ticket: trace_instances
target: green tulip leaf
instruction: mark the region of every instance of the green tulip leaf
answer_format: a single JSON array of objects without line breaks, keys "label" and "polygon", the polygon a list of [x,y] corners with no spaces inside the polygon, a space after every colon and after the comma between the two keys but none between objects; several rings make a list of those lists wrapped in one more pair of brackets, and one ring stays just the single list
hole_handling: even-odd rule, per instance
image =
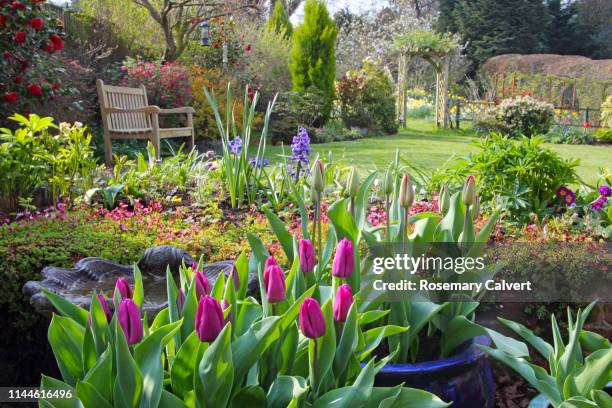
[{"label": "green tulip leaf", "polygon": [[42,288],[42,291],[52,304],[62,316],[68,317],[72,319],[77,323],[83,327],[87,326],[87,322],[89,314],[86,310],[70,302],[64,298],[52,292]]},{"label": "green tulip leaf", "polygon": [[116,408],[136,408],[139,404],[142,392],[143,383],[142,375],[134,359],[131,354],[123,331],[119,324],[115,321],[115,347],[116,369],[116,374],[114,386],[114,403]]},{"label": "green tulip leaf", "polygon": [[48,339],[57,362],[63,379],[72,386],[76,386],[77,380],[83,377],[83,363],[82,358],[85,329],[71,318],[59,316],[54,314],[48,329]]},{"label": "green tulip leaf", "polygon": [[232,358],[231,335],[231,324],[227,323],[219,335],[206,349],[198,366],[198,375],[194,380],[197,407],[223,407],[227,406],[231,391],[234,377],[234,368]]},{"label": "green tulip leaf", "polygon": [[114,407],[98,392],[94,386],[86,382],[78,381],[76,388],[76,395],[83,405],[85,407],[108,408]]},{"label": "green tulip leaf", "polygon": [[303,377],[293,376],[278,376],[273,383],[270,388],[267,395],[268,404],[268,408],[285,408],[293,401],[298,401],[306,395],[308,389],[306,381]]}]

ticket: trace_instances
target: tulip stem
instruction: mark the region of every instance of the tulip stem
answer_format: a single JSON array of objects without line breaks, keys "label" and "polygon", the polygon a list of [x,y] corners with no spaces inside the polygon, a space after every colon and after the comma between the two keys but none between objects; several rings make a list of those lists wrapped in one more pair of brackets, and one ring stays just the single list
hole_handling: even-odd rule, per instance
[{"label": "tulip stem", "polygon": [[355,198],[351,196],[350,201],[350,212],[352,216],[356,223],[355,214]]},{"label": "tulip stem", "polygon": [[322,233],[321,228],[322,230],[321,219],[321,193],[317,191],[317,202],[318,202],[317,206],[318,208],[316,221],[318,225],[317,232],[318,236],[317,238],[318,252],[317,254],[320,267],[319,268],[319,275],[317,280],[320,280],[322,273],[321,269],[322,263]]},{"label": "tulip stem", "polygon": [[312,339],[313,343],[313,353],[311,357],[310,364],[310,380],[313,397],[315,400],[317,396],[318,386],[318,380],[316,371],[317,359],[317,339]]},{"label": "tulip stem", "polygon": [[385,206],[386,214],[386,233],[387,243],[390,244],[390,196],[386,194],[386,202]]}]

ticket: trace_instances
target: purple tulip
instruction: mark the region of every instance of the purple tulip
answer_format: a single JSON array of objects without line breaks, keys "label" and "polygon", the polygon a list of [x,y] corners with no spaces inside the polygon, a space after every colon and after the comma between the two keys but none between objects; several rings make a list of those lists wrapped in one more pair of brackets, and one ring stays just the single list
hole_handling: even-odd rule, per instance
[{"label": "purple tulip", "polygon": [[278,264],[273,255],[270,255],[266,260],[264,268],[264,271],[273,265],[278,265]]},{"label": "purple tulip", "polygon": [[129,346],[138,343],[143,337],[143,327],[139,308],[133,300],[128,298],[121,300],[118,309],[118,321],[124,332]]},{"label": "purple tulip", "polygon": [[126,279],[122,277],[119,277],[116,281],[114,293],[113,298],[114,300],[117,296],[117,293],[119,293],[119,298],[120,300],[124,299],[128,299],[132,298],[133,292]]},{"label": "purple tulip", "polygon": [[304,335],[305,336],[311,339],[316,339],[324,335],[326,331],[326,324],[320,305],[315,299],[308,297],[304,301],[300,307],[299,321],[301,330]]},{"label": "purple tulip", "polygon": [[233,265],[230,273],[230,277],[232,278],[235,290],[240,288],[240,280],[239,276],[238,271],[235,265]]},{"label": "purple tulip", "polygon": [[208,295],[201,297],[198,305],[195,320],[195,327],[198,338],[203,342],[211,342],[215,340],[225,325],[222,308],[218,301],[214,298]]},{"label": "purple tulip", "polygon": [[285,294],[286,288],[285,283],[285,279],[282,269],[277,265],[272,265],[264,271],[264,280],[266,291],[266,297],[269,303],[277,303],[282,302],[285,298]]},{"label": "purple tulip", "polygon": [[108,323],[109,322],[110,322],[112,318],[112,314],[109,309],[106,298],[103,294],[98,294],[97,296],[100,303],[105,314]]},{"label": "purple tulip", "polygon": [[299,244],[299,262],[303,273],[308,273],[314,270],[316,264],[316,260],[313,246],[311,241],[307,239],[302,239]]},{"label": "purple tulip", "polygon": [[209,282],[207,278],[204,274],[203,272],[196,272],[195,278],[196,282],[196,296],[198,299],[202,297],[203,296],[209,295],[211,291],[211,287]]},{"label": "purple tulip", "polygon": [[338,322],[345,322],[348,313],[351,306],[353,302],[353,297],[350,286],[347,284],[343,284],[338,288],[335,299],[334,298],[333,311],[334,319]]},{"label": "purple tulip", "polygon": [[349,239],[343,238],[338,244],[335,256],[332,267],[332,275],[343,278],[347,278],[351,276],[354,270],[354,263],[353,244]]},{"label": "purple tulip", "polygon": [[185,301],[185,297],[183,292],[181,288],[179,288],[177,294],[177,298],[176,300],[179,311],[182,311]]}]

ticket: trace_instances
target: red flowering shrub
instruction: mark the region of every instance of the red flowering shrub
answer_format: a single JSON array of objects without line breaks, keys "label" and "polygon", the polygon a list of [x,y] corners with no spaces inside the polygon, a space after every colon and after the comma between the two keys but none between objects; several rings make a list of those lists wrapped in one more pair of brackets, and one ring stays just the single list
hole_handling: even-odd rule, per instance
[{"label": "red flowering shrub", "polygon": [[156,105],[162,108],[169,108],[185,106],[189,106],[193,100],[192,88],[188,69],[177,63],[170,62],[162,63],[158,61],[152,62],[131,59],[127,59],[120,67],[116,79],[121,85],[134,87],[142,85],[146,87],[148,95],[148,100],[150,105]]},{"label": "red flowering shrub", "polygon": [[63,29],[61,22],[51,17],[42,5],[43,0],[28,0],[12,1],[0,0],[0,99],[0,115],[4,117],[11,113],[18,111],[29,110],[33,104],[38,104],[60,92],[59,81],[52,69],[51,62],[48,55],[60,50],[65,46],[62,39]]}]

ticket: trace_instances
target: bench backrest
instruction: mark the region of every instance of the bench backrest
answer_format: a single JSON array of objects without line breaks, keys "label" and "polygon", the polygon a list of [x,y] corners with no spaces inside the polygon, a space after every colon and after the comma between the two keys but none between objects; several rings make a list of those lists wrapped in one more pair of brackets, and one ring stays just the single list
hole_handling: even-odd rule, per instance
[{"label": "bench backrest", "polygon": [[105,85],[101,79],[97,79],[97,87],[99,100],[103,121],[110,131],[127,130],[146,129],[151,127],[149,116],[143,113],[117,113],[105,114],[105,108],[116,108],[129,109],[140,108],[148,106],[146,88],[142,85],[136,88],[117,86]]}]

